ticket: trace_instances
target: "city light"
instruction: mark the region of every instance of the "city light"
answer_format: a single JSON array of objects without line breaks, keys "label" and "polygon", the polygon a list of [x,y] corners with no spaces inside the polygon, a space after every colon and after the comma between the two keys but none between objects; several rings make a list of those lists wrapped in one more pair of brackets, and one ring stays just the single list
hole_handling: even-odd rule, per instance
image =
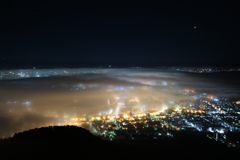
[{"label": "city light", "polygon": [[[3,121],[4,125],[8,126],[7,130],[1,129],[0,134],[1,138],[11,136],[13,132],[17,132],[37,127],[52,125],[75,125],[86,128],[95,134],[110,140],[120,139],[127,136],[131,139],[138,139],[142,137],[153,139],[160,139],[164,137],[174,137],[173,131],[189,130],[202,132],[208,137],[229,145],[227,133],[240,131],[240,100],[236,100],[232,101],[226,97],[200,91],[204,89],[208,90],[208,82],[203,82],[194,78],[190,78],[186,75],[169,73],[153,70],[117,70],[111,69],[107,70],[95,69],[63,69],[41,70],[33,69],[35,70],[24,70],[0,71],[2,80],[0,84],[2,95],[0,112],[1,110],[0,118],[4,119],[8,118],[8,121]],[[201,85],[201,90],[196,89]],[[182,80],[177,78],[181,75]],[[191,88],[188,84],[192,84]],[[202,88],[205,84],[206,88]]]}]

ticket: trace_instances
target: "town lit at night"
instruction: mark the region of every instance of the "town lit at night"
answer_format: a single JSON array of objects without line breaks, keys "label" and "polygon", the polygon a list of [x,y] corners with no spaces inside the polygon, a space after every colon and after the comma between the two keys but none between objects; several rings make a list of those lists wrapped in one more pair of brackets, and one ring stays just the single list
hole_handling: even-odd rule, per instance
[{"label": "town lit at night", "polygon": [[161,69],[121,69],[107,68],[103,69],[85,68],[80,69],[40,69],[18,70],[3,70],[0,72],[1,78],[1,105],[1,137],[8,137],[13,135],[14,133],[40,127],[58,125],[56,126],[74,125],[89,129],[93,134],[98,135],[110,140],[119,139],[159,139],[163,137],[174,137],[172,131],[191,130],[205,133],[208,138],[220,141],[226,145],[230,145],[226,135],[232,132],[239,132],[240,107],[238,99],[232,100],[239,94],[234,87],[227,88],[236,94],[228,95],[223,92],[218,92],[223,86],[220,81],[214,83],[209,79],[205,77],[204,81],[198,77],[202,73],[194,73],[197,75],[192,75],[187,71],[179,71],[179,68]]}]

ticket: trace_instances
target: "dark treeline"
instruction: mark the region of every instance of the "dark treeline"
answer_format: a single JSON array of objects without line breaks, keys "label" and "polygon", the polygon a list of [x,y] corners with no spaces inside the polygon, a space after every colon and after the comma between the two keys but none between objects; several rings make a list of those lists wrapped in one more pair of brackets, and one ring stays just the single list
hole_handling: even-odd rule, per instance
[{"label": "dark treeline", "polygon": [[0,160],[9,159],[54,159],[58,160],[63,159],[148,159],[152,158],[163,159],[225,159],[231,159],[239,153],[239,148],[230,148],[220,143],[207,139],[204,135],[199,132],[191,132],[187,131],[175,133],[176,137],[171,139],[151,140],[129,140],[107,141],[95,136],[87,130],[76,126],[52,126],[46,127],[38,128],[16,134],[12,137],[7,139],[2,139],[0,142]]}]

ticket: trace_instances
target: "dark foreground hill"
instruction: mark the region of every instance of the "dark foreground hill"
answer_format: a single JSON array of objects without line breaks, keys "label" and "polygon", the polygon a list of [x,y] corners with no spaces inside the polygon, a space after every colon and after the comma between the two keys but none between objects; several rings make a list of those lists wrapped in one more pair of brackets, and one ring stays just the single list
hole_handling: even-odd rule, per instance
[{"label": "dark foreground hill", "polygon": [[74,126],[56,126],[52,127],[45,127],[31,130],[16,134],[11,138],[0,141],[0,160],[9,159],[25,159],[23,160],[32,159],[54,159],[58,160],[65,159],[101,159],[105,160],[112,159],[186,159],[232,159],[240,153],[238,148],[229,148],[217,142],[208,140],[198,132],[193,134],[189,132],[179,132],[176,134],[176,138],[172,139],[152,140],[139,140],[135,141],[129,140],[114,142],[107,141],[95,136],[85,129]]}]

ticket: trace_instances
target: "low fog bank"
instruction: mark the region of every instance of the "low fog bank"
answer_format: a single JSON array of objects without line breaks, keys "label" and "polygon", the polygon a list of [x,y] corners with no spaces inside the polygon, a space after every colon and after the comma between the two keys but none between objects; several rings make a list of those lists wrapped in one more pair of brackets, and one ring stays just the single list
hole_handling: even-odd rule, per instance
[{"label": "low fog bank", "polygon": [[239,73],[192,74],[181,72],[166,72],[150,70],[146,71],[122,70],[114,70],[109,71],[105,70],[104,72],[96,73],[84,73],[66,76],[55,76],[18,79],[0,80],[0,137],[9,136],[16,132],[22,131],[27,129],[49,125],[61,124],[65,123],[62,117],[85,113],[90,114],[97,113],[101,111],[107,110],[111,107],[114,107],[114,103],[109,106],[109,101],[114,101],[115,96],[126,96],[130,98],[137,98],[148,107],[162,106],[166,104],[170,101],[188,101],[190,98],[183,95],[175,94],[176,90],[192,89],[196,91],[228,98],[240,99],[240,79]]}]

